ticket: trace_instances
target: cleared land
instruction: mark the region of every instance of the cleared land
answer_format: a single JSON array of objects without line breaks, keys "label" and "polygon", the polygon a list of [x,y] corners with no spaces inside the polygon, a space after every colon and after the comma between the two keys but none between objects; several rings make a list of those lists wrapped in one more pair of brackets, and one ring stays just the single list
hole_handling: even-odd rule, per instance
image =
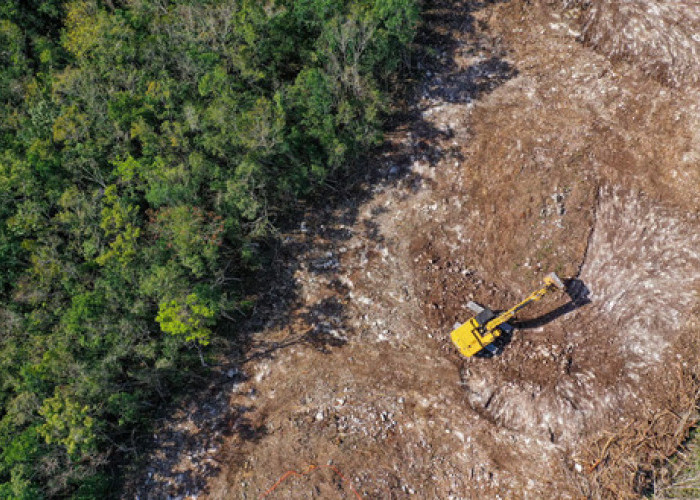
[{"label": "cleared land", "polygon": [[[232,358],[208,393],[181,410],[158,431],[153,459],[134,488],[145,497],[204,494],[212,498],[258,498],[288,469],[303,471],[310,464],[334,464],[366,498],[527,498],[636,497],[652,488],[660,470],[653,468],[678,448],[695,416],[700,360],[700,200],[700,92],[667,84],[631,60],[611,60],[603,49],[581,44],[584,13],[572,1],[568,7],[513,2],[438,2],[426,12],[421,41],[438,52],[425,65],[426,79],[377,160],[376,173],[347,200],[309,214],[300,230],[285,236],[269,293],[259,303],[246,350]],[[548,298],[525,312],[514,335],[496,358],[460,359],[448,340],[453,324],[468,318],[468,299],[503,309],[530,291],[551,269],[588,287],[590,303],[570,304],[567,296]],[[269,498],[332,498],[352,495],[346,483],[329,468],[283,482]]]}]

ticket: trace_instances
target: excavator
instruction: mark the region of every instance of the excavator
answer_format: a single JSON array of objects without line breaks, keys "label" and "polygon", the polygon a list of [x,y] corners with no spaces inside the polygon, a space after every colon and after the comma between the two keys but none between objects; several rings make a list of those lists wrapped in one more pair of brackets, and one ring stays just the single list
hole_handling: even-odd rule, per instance
[{"label": "excavator", "polygon": [[516,313],[530,303],[540,300],[548,293],[557,289],[565,291],[566,287],[558,276],[553,272],[544,277],[544,286],[533,292],[525,299],[510,309],[498,314],[487,307],[483,307],[471,301],[466,306],[477,315],[451,332],[451,339],[462,355],[466,357],[470,357],[485,350],[494,355],[497,350],[492,344],[502,334],[511,334],[514,327],[507,322],[514,317]]}]

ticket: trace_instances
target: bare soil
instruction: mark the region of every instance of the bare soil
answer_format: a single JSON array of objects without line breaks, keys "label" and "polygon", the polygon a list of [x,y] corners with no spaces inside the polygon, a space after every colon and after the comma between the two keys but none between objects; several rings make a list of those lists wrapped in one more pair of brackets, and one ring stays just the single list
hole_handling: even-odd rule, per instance
[{"label": "bare soil", "polygon": [[[426,11],[420,42],[433,47],[435,56],[421,61],[426,76],[403,122],[392,132],[359,196],[308,214],[301,228],[285,236],[269,293],[259,302],[247,351],[232,358],[206,393],[182,408],[158,430],[152,459],[126,491],[140,497],[260,498],[287,470],[304,471],[311,465],[333,465],[346,479],[327,468],[284,480],[268,498],[353,498],[348,482],[365,498],[637,498],[663,479],[660,466],[680,446],[694,420],[700,371],[700,200],[700,93],[696,90],[667,87],[632,64],[611,60],[580,43],[579,12],[512,0],[508,2],[439,1]],[[514,336],[501,342],[498,356],[461,359],[448,339],[453,325],[469,318],[469,299],[503,310],[530,292],[552,270],[588,292],[588,300],[573,301],[565,294],[553,295],[522,312]]]}]

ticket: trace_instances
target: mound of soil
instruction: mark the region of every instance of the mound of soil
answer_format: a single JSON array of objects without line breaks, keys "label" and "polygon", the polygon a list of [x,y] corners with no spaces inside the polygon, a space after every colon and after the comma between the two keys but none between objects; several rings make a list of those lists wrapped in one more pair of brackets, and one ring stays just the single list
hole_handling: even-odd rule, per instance
[{"label": "mound of soil", "polygon": [[[258,498],[276,484],[269,498],[350,498],[353,489],[366,498],[541,498],[622,497],[640,495],[655,477],[657,465],[676,450],[693,421],[700,367],[700,204],[695,193],[700,180],[700,94],[691,89],[665,87],[633,65],[609,59],[582,44],[578,17],[535,2],[435,2],[426,12],[420,42],[434,47],[434,55],[420,61],[426,77],[403,123],[397,124],[360,196],[309,214],[299,230],[285,236],[278,266],[271,271],[275,284],[257,307],[249,350],[221,372],[222,381],[157,431],[161,445],[130,491],[143,498],[181,495],[220,498]],[[471,317],[465,305],[470,299],[503,310],[537,288],[548,271],[555,271],[585,295],[552,294],[519,314],[512,338],[502,340],[498,356],[462,359],[448,340],[453,325]],[[275,483],[287,470],[308,471],[310,465],[328,466]]]}]

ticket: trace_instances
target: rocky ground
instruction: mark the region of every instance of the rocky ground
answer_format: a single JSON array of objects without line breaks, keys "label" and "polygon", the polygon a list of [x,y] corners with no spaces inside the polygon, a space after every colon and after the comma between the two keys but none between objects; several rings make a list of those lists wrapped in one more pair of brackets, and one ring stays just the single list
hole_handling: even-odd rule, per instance
[{"label": "rocky ground", "polygon": [[[659,464],[678,447],[693,420],[700,362],[700,201],[700,92],[668,87],[640,72],[632,63],[614,62],[580,43],[579,11],[514,0],[504,2],[436,1],[427,11],[419,42],[436,53],[420,60],[425,78],[414,101],[379,153],[363,187],[340,203],[309,213],[298,230],[285,234],[269,291],[258,303],[245,353],[233,355],[212,379],[208,392],[192,399],[157,429],[150,461],[125,491],[140,498],[260,498],[287,470],[306,471],[309,465],[330,466],[284,480],[268,498],[352,498],[354,488],[363,498],[561,498],[636,497],[661,480]],[[566,294],[554,294],[522,313],[513,337],[502,342],[497,356],[461,359],[448,338],[453,325],[469,318],[469,299],[503,310],[532,291],[551,270],[589,291],[587,300],[572,301]]]}]

